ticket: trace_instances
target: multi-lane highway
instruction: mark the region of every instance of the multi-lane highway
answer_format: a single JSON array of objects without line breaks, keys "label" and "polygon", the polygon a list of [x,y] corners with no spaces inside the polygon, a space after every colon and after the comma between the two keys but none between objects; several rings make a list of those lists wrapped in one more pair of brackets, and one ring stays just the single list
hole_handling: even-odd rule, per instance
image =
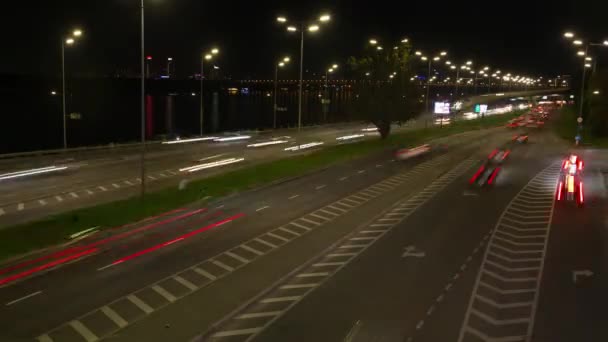
[{"label": "multi-lane highway", "polygon": [[[0,340],[19,341],[192,341],[600,341],[607,335],[602,320],[606,300],[601,291],[606,284],[605,231],[602,209],[606,198],[604,174],[608,168],[608,155],[598,149],[579,152],[586,162],[584,181],[587,189],[584,209],[563,202],[555,203],[555,187],[562,160],[571,148],[552,134],[551,129],[529,131],[529,144],[511,143],[514,131],[498,128],[455,135],[432,142],[445,147],[421,158],[397,162],[389,152],[382,152],[283,183],[213,202],[207,207],[189,206],[125,227],[117,227],[68,246],[62,246],[0,269]],[[481,187],[469,183],[472,176],[492,151],[503,146],[510,151],[492,185]]]}]

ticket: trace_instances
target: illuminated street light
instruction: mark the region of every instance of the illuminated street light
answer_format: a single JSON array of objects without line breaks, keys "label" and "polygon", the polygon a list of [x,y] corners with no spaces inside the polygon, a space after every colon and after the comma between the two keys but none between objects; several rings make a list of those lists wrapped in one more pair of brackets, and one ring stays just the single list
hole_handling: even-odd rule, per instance
[{"label": "illuminated street light", "polygon": [[405,38],[401,40],[401,43],[408,43],[409,41],[409,39],[407,38]]},{"label": "illuminated street light", "polygon": [[597,95],[601,93],[600,92],[599,90],[595,90],[594,92],[593,90],[593,94]]},{"label": "illuminated street light", "polygon": [[371,45],[376,45],[378,43],[376,39],[370,39],[369,42]]},{"label": "illuminated street light", "polygon": [[588,63],[587,62],[584,66],[587,68],[591,68],[592,65]]},{"label": "illuminated street light", "polygon": [[436,61],[440,60],[440,57],[434,57],[433,60]]},{"label": "illuminated street light", "polygon": [[585,56],[586,52],[585,54],[585,51],[578,51],[577,54],[579,56]]},{"label": "illuminated street light", "polygon": [[382,46],[378,46],[377,49],[378,50],[380,51],[384,49],[383,48]]},{"label": "illuminated street light", "polygon": [[278,16],[280,17],[277,17],[277,21],[281,23],[283,23],[287,22],[287,18],[282,16]]},{"label": "illuminated street light", "polygon": [[581,45],[584,43],[580,40],[574,40],[573,43],[575,45]]},{"label": "illuminated street light", "polygon": [[67,38],[65,42],[67,45],[71,45],[74,44],[75,40],[72,38]]},{"label": "illuminated street light", "polygon": [[79,29],[75,29],[73,32],[73,36],[75,37],[79,37],[82,36],[82,31]]},{"label": "illuminated street light", "polygon": [[210,60],[214,57],[210,54],[208,54],[204,56],[205,60]]},{"label": "illuminated street light", "polygon": [[219,54],[219,50],[218,48],[214,48],[211,50],[211,54],[215,55]]},{"label": "illuminated street light", "polygon": [[448,60],[448,61],[445,62],[446,65],[451,65],[452,63],[452,62]]},{"label": "illuminated street light", "polygon": [[587,61],[591,61],[592,59],[592,57],[585,57],[586,62]]},{"label": "illuminated street light", "polygon": [[421,51],[417,51],[416,50],[415,55],[420,56],[422,56],[422,52]]},{"label": "illuminated street light", "polygon": [[332,67],[334,69],[336,69],[340,66],[337,64],[333,64]]},{"label": "illuminated street light", "polygon": [[439,54],[442,56],[446,56],[447,54],[447,52],[445,51],[443,51]]},{"label": "illuminated street light", "polygon": [[284,67],[285,65],[285,63],[283,62],[281,62],[277,65],[280,67]]},{"label": "illuminated street light", "polygon": [[283,60],[283,62],[287,63],[291,61],[290,57],[284,57]]},{"label": "illuminated street light", "polygon": [[426,61],[428,58],[426,56],[422,56],[421,59],[422,61]]},{"label": "illuminated street light", "polygon": [[319,26],[317,25],[312,25],[308,27],[308,31],[311,32],[317,32],[319,30]]},{"label": "illuminated street light", "polygon": [[566,32],[565,34],[564,32],[564,37],[566,38],[570,38],[569,39],[574,37],[574,34],[571,32]]},{"label": "illuminated street light", "polygon": [[603,43],[603,45],[608,46],[608,40],[605,40]]},{"label": "illuminated street light", "polygon": [[291,26],[287,27],[287,30],[290,32],[296,32],[297,30],[298,29],[294,26]]},{"label": "illuminated street light", "polygon": [[319,19],[322,22],[327,22],[331,20],[331,16],[327,14],[323,14],[325,15],[321,15]]},{"label": "illuminated street light", "polygon": [[66,149],[67,147],[67,125],[66,118],[67,120],[66,99],[66,88],[65,65],[65,45],[71,46],[75,43],[75,39],[81,37],[83,33],[81,29],[76,29],[72,31],[72,36],[61,40],[61,52],[62,74],[62,112],[63,116],[62,120],[63,126],[63,148]]}]

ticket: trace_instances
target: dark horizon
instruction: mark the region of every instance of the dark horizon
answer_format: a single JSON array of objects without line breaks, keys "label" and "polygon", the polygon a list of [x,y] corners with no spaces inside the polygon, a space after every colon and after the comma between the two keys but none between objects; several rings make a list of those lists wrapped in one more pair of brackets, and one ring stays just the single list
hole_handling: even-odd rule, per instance
[{"label": "dark horizon", "polygon": [[[198,72],[198,57],[203,48],[217,46],[222,50],[217,62],[227,76],[237,79],[271,78],[275,59],[288,54],[297,62],[299,55],[299,38],[289,34],[274,20],[279,13],[290,18],[315,18],[322,12],[331,13],[332,21],[317,34],[306,38],[305,67],[310,73],[323,71],[331,63],[344,63],[349,56],[360,54],[369,37],[375,37],[388,46],[407,35],[415,49],[426,51],[448,50],[450,59],[456,62],[472,59],[477,66],[486,65],[509,72],[550,77],[561,74],[573,74],[578,70],[574,50],[562,37],[564,30],[573,30],[582,37],[602,41],[608,38],[600,32],[603,22],[601,6],[569,1],[549,6],[514,0],[499,10],[481,2],[436,4],[429,9],[429,3],[412,3],[399,6],[383,1],[373,3],[336,1],[313,1],[306,4],[287,4],[277,1],[235,4],[156,0],[146,2],[146,54],[153,56],[152,69],[163,70],[167,57],[173,57],[176,75],[182,77]],[[108,76],[118,71],[139,72],[139,2],[119,0],[90,3],[63,1],[63,7],[44,2],[33,9],[23,3],[6,4],[0,27],[5,34],[4,45],[12,47],[0,56],[0,73],[42,75],[56,77],[60,71],[60,44],[62,35],[77,27],[84,31],[83,39],[66,51],[68,72],[78,75]],[[284,71],[284,77],[295,77],[298,68],[293,64]]]}]

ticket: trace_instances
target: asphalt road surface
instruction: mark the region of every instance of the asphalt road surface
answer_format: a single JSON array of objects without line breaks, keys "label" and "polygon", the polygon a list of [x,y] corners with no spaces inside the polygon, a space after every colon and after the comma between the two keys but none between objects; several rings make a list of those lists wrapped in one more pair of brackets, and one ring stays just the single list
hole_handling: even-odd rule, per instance
[{"label": "asphalt road surface", "polygon": [[[203,208],[193,205],[126,227],[120,227],[0,269],[0,340],[12,341],[278,341],[606,341],[606,297],[601,290],[606,288],[605,175],[608,170],[608,154],[598,150],[578,150],[585,160],[586,205],[582,208],[554,201],[555,186],[562,159],[570,149],[548,130],[530,132],[529,144],[509,144],[514,132],[501,128],[462,134],[438,140],[447,147],[418,159],[395,162],[389,153],[379,153],[290,181],[221,200]],[[511,151],[493,185],[479,188],[468,181],[493,148],[507,146]]]}]

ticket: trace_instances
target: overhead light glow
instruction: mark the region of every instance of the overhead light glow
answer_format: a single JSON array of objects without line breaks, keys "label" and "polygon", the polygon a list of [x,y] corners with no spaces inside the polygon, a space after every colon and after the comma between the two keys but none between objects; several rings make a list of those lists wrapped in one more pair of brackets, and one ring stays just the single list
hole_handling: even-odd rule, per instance
[{"label": "overhead light glow", "polygon": [[298,29],[294,26],[291,26],[287,27],[287,30],[291,32],[296,32],[297,30]]},{"label": "overhead light glow", "polygon": [[327,14],[323,14],[325,15],[320,16],[319,20],[322,22],[327,22],[331,20],[331,16]]},{"label": "overhead light glow", "polygon": [[309,26],[308,30],[311,32],[317,32],[319,30],[319,26],[317,25],[311,25],[313,26]]},{"label": "overhead light glow", "polygon": [[573,38],[574,36],[575,35],[571,32],[566,32],[565,34],[564,32],[564,37],[569,38]]},{"label": "overhead light glow", "polygon": [[287,18],[285,17],[279,16],[281,17],[277,17],[277,21],[283,23],[287,22]]}]

